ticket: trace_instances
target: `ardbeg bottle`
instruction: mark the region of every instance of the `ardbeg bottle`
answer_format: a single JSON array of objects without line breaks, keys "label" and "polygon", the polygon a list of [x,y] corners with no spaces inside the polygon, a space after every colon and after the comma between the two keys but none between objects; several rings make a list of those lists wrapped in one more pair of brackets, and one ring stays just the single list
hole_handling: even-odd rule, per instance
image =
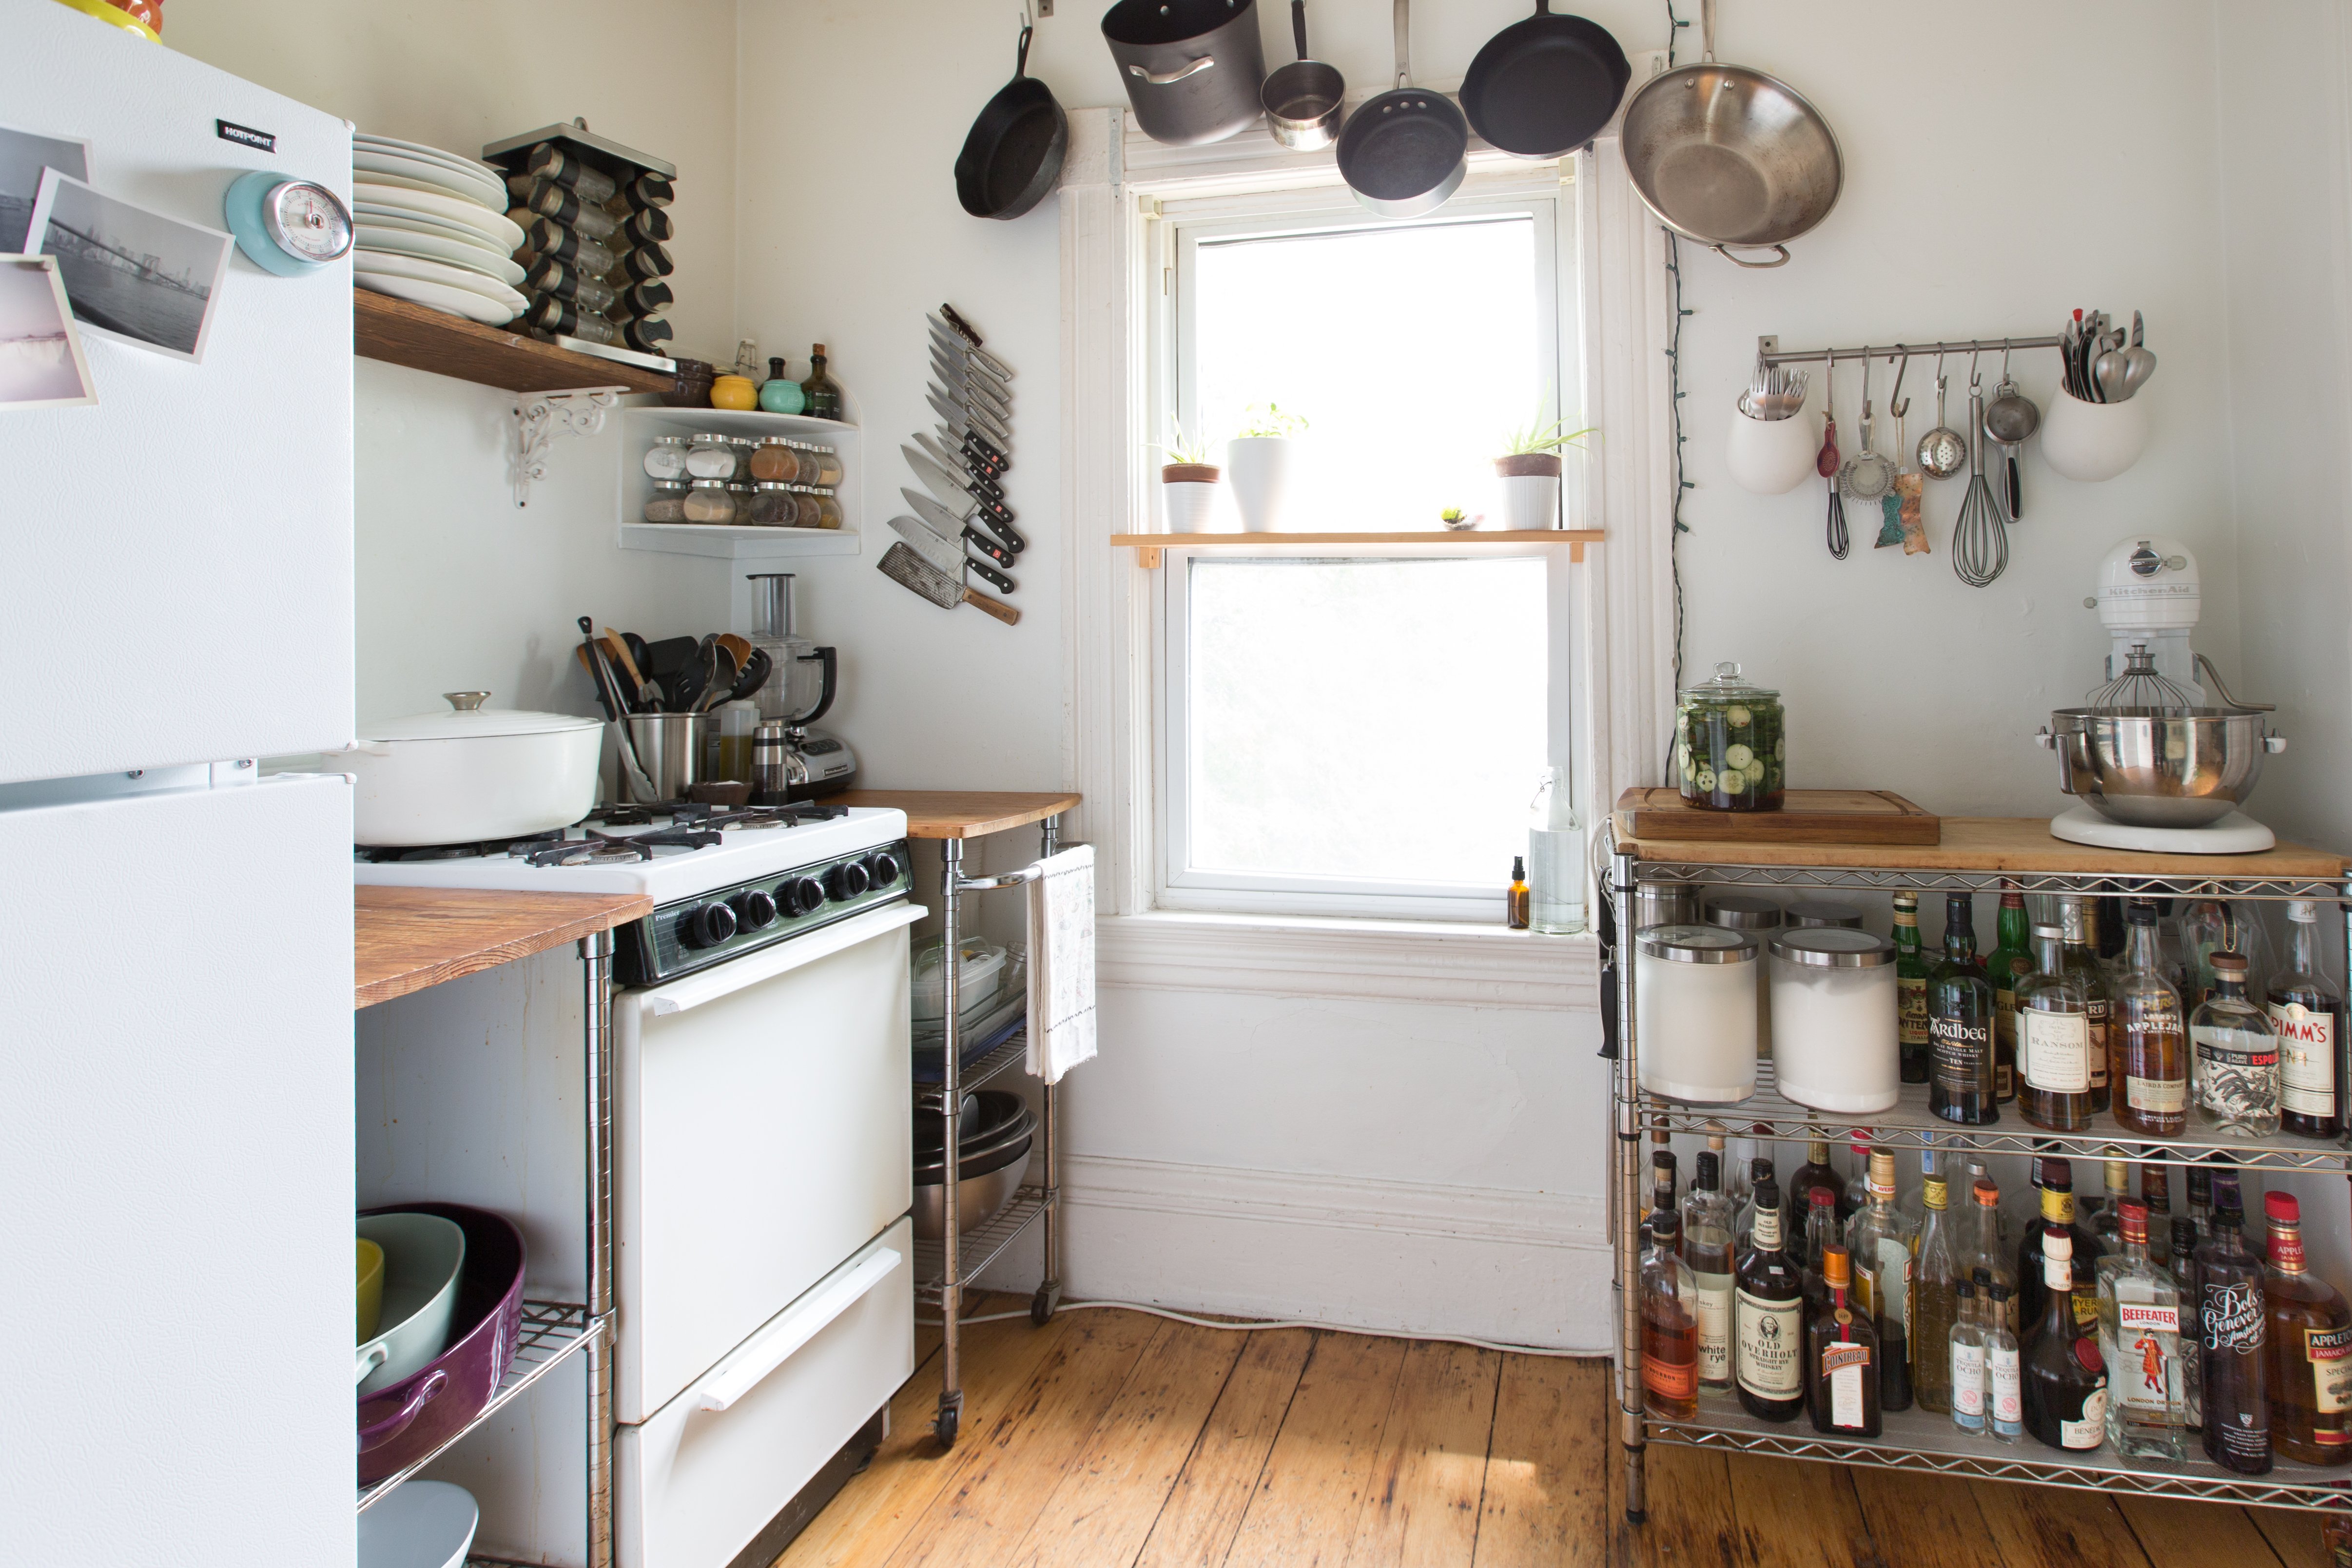
[{"label": "ardbeg bottle", "polygon": [[1897,981],[1899,1075],[1903,1082],[1925,1083],[1931,1081],[1932,1044],[1927,995],[1929,970],[1923,956],[1917,915],[1917,893],[1906,889],[1894,894],[1893,936],[1896,949],[1895,969]]},{"label": "ardbeg bottle", "polygon": [[1964,1124],[1983,1124],[1999,1121],[1996,1061],[1997,998],[1993,984],[1976,956],[1971,895],[1965,894],[1948,894],[1944,960],[1929,976],[1927,998],[1932,1050],[1930,1108],[1937,1116]]}]

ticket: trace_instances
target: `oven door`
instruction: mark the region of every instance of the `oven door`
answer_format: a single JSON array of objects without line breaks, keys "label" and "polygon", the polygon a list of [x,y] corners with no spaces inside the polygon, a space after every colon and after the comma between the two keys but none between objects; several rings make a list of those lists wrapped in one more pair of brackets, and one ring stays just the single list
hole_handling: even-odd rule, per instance
[{"label": "oven door", "polygon": [[908,929],[926,911],[901,903],[877,909],[657,988],[624,992],[616,1000],[614,1200],[619,1332],[615,1391],[618,1420],[640,1424],[911,1208]]}]

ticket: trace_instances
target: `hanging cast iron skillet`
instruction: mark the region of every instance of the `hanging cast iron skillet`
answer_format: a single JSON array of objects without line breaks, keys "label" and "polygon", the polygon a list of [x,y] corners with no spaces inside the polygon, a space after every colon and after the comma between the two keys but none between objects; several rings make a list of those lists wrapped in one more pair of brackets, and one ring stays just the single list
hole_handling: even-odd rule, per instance
[{"label": "hanging cast iron skillet", "polygon": [[1409,62],[1409,0],[1395,0],[1393,12],[1398,87],[1361,104],[1341,131],[1335,154],[1341,175],[1364,206],[1381,216],[1399,218],[1419,216],[1437,209],[1458,189],[1465,175],[1465,157],[1469,128],[1460,110],[1442,94],[1411,87]]},{"label": "hanging cast iron skillet", "polygon": [[1583,148],[1610,121],[1630,80],[1631,67],[1621,47],[1607,30],[1584,17],[1549,12],[1549,0],[1537,0],[1537,14],[1514,24],[1489,39],[1474,58],[1460,92],[1461,106],[1472,128],[1491,145],[1519,157],[1553,158]]},{"label": "hanging cast iron skillet", "polygon": [[1020,217],[1034,208],[1053,187],[1064,162],[1068,142],[1068,122],[1065,112],[1043,80],[1025,77],[1025,65],[1034,29],[1025,20],[1020,35],[1015,78],[992,98],[975,120],[955,164],[955,178],[960,203],[971,216],[1005,220]]}]

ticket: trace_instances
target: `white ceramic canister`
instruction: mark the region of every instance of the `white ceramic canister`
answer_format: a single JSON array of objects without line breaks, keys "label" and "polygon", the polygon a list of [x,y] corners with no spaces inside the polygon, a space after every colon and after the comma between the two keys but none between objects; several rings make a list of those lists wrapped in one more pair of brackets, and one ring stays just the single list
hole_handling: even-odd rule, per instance
[{"label": "white ceramic canister", "polygon": [[1769,995],[1774,1021],[1773,1061],[1779,1092],[1798,1104],[1840,1113],[1874,1113],[1891,1108],[1900,1097],[1895,950],[1889,938],[1839,925],[1790,929],[1769,943]]},{"label": "white ceramic canister", "polygon": [[1760,1060],[1770,1056],[1772,1040],[1768,967],[1760,959],[1761,950],[1784,925],[1783,911],[1774,900],[1752,894],[1718,894],[1704,901],[1704,923],[1746,932],[1759,944],[1757,1012],[1757,1054]]},{"label": "white ceramic canister", "polygon": [[1636,1051],[1641,1087],[1648,1092],[1698,1103],[1728,1103],[1746,1100],[1755,1092],[1757,1054],[1755,1038],[1759,948],[1753,937],[1716,925],[1655,926],[1636,936]]}]

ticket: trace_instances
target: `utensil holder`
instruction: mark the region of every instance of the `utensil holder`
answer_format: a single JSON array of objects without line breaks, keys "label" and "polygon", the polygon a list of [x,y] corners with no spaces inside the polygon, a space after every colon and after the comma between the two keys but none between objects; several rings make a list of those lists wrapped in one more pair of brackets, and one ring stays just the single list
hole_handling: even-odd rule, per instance
[{"label": "utensil holder", "polygon": [[1742,488],[1757,495],[1785,495],[1808,479],[1818,477],[1816,460],[1821,443],[1821,432],[1812,416],[1801,412],[1781,420],[1759,420],[1735,407],[1728,434],[1727,455],[1731,476]]},{"label": "utensil holder", "polygon": [[2056,393],[2039,434],[2043,456],[2054,473],[2079,482],[2095,483],[2112,479],[2130,468],[2143,453],[2148,434],[2148,410],[2140,396],[2112,403],[2091,403],[2061,390]]},{"label": "utensil holder", "polygon": [[660,713],[628,716],[625,722],[640,765],[656,792],[650,800],[638,799],[623,768],[621,793],[638,804],[656,804],[686,800],[688,789],[703,779],[703,753],[708,717],[700,714]]}]

